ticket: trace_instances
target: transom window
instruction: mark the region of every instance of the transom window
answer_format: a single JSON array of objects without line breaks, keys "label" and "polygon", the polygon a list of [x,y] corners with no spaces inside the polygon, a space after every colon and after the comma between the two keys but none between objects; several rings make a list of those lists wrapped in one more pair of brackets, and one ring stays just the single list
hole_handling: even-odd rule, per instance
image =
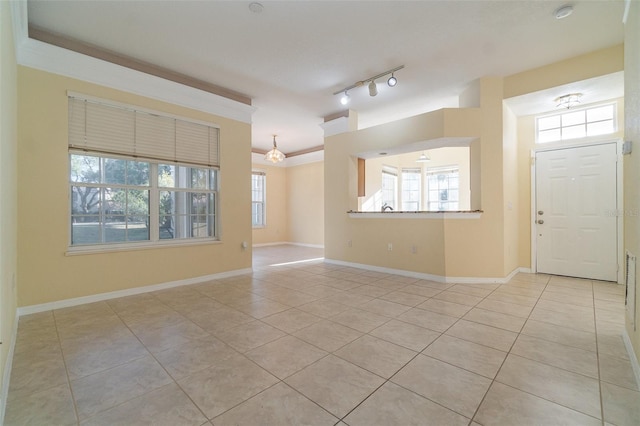
[{"label": "transom window", "polygon": [[252,171],[252,227],[257,228],[266,226],[266,173],[261,171]]},{"label": "transom window", "polygon": [[564,113],[541,117],[537,118],[536,122],[537,126],[537,143],[543,143],[587,137],[614,133],[616,130],[615,104],[608,104],[595,107],[578,110],[573,110]]}]

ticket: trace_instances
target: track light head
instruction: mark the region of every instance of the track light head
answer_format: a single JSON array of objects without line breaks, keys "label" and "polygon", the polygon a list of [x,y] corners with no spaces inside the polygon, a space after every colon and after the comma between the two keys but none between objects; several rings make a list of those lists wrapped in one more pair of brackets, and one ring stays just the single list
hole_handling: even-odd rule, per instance
[{"label": "track light head", "polygon": [[371,80],[371,81],[368,87],[370,96],[373,97],[377,95],[378,93],[377,85],[376,84],[374,80]]},{"label": "track light head", "polygon": [[343,96],[341,97],[340,101],[342,105],[346,105],[348,104],[350,100],[350,96],[347,91],[345,91]]},{"label": "track light head", "polygon": [[393,72],[390,78],[389,77],[388,82],[387,80],[388,86],[393,87],[397,84],[397,80],[394,75]]}]

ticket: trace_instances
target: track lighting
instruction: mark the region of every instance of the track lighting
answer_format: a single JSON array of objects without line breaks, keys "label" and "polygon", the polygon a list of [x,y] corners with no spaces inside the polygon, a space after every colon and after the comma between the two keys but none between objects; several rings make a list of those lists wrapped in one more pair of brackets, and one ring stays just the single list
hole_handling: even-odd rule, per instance
[{"label": "track lighting", "polygon": [[390,78],[389,78],[387,82],[388,86],[393,87],[397,84],[397,80],[394,75],[394,73],[393,72]]},{"label": "track lighting", "polygon": [[334,95],[343,94],[340,99],[341,105],[346,105],[350,99],[348,91],[355,88],[363,86],[369,81],[368,88],[370,96],[373,97],[378,94],[378,87],[374,80],[385,76],[391,74],[391,76],[387,81],[388,86],[393,87],[397,84],[397,79],[394,74],[397,71],[404,68],[404,64],[400,66],[376,75],[372,77],[359,81],[343,89],[333,93]]},{"label": "track lighting", "polygon": [[274,163],[282,162],[285,158],[285,156],[282,152],[277,149],[276,140],[276,135],[273,135],[273,149],[268,152],[265,156],[265,160]]},{"label": "track lighting", "polygon": [[342,105],[346,105],[349,103],[350,99],[350,97],[347,91],[345,91],[343,96],[341,97],[340,101]]},{"label": "track lighting", "polygon": [[368,87],[370,96],[373,97],[377,95],[378,93],[377,86],[374,80],[371,80],[371,81]]}]

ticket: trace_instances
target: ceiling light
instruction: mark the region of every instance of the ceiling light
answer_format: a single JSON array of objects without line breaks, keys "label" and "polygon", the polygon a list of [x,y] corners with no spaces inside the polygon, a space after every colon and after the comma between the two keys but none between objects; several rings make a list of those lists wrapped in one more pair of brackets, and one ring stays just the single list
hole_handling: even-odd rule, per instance
[{"label": "ceiling light", "polygon": [[377,86],[375,82],[376,79],[381,78],[387,75],[391,74],[391,76],[387,82],[390,87],[394,87],[397,83],[397,79],[395,78],[394,73],[399,70],[404,68],[404,64],[400,66],[384,72],[363,80],[357,82],[340,90],[333,93],[335,95],[342,94],[340,101],[342,105],[346,105],[349,101],[349,96],[347,92],[352,89],[365,85],[367,81],[369,82],[368,87],[370,96],[376,96],[378,92]]},{"label": "ceiling light", "polygon": [[431,161],[430,157],[428,156],[423,152],[420,156],[416,161],[417,162],[427,162]]},{"label": "ceiling light", "polygon": [[370,96],[373,97],[377,95],[378,93],[377,86],[374,80],[371,80],[371,81],[368,87]]},{"label": "ceiling light", "polygon": [[285,158],[285,156],[282,152],[277,149],[276,139],[276,135],[273,135],[273,149],[268,152],[265,156],[265,160],[274,163],[282,162]]},{"label": "ceiling light", "polygon": [[564,108],[569,109],[579,104],[580,104],[580,99],[583,93],[573,93],[562,96],[558,97],[554,100],[557,108]]},{"label": "ceiling light", "polygon": [[389,77],[388,82],[387,80],[388,86],[393,87],[397,84],[397,80],[394,75],[393,72],[390,78]]},{"label": "ceiling light", "polygon": [[555,10],[554,15],[556,19],[561,19],[565,18],[569,16],[573,13],[573,6],[569,5],[565,5]]},{"label": "ceiling light", "polygon": [[350,97],[347,91],[345,91],[343,96],[341,97],[340,101],[342,105],[346,105],[349,103],[350,99]]},{"label": "ceiling light", "polygon": [[255,2],[253,2],[248,5],[250,11],[256,14],[260,14],[263,11],[264,7],[261,3]]}]

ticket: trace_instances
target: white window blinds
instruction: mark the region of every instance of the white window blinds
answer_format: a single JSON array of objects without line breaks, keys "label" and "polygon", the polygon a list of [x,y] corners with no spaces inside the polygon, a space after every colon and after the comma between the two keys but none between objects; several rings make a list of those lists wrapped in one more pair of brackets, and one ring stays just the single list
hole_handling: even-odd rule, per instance
[{"label": "white window blinds", "polygon": [[129,155],[159,160],[210,166],[219,166],[219,129],[215,127],[170,117],[69,96],[69,147],[84,150],[115,154]]}]

